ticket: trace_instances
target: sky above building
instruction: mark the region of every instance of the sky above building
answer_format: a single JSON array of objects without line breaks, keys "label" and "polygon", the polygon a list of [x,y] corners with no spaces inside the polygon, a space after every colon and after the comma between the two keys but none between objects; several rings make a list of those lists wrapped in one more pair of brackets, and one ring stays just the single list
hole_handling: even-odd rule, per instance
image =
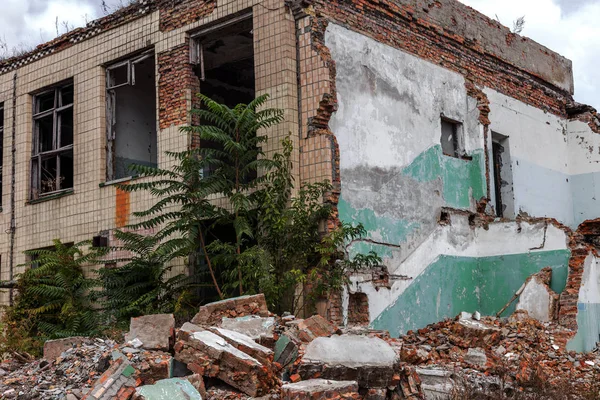
[{"label": "sky above building", "polygon": [[[464,3],[495,19],[499,19],[503,24],[512,27],[514,21],[523,15],[526,21],[522,34],[529,37],[572,60],[574,67],[576,100],[600,108],[600,53],[599,49],[600,33],[600,0],[460,0]],[[4,42],[9,52],[13,49],[25,50],[65,32],[68,27],[82,26],[89,21],[105,15],[103,1],[110,10],[130,0],[2,0],[3,11],[0,15],[0,47]],[[0,48],[0,54],[7,49]]]}]

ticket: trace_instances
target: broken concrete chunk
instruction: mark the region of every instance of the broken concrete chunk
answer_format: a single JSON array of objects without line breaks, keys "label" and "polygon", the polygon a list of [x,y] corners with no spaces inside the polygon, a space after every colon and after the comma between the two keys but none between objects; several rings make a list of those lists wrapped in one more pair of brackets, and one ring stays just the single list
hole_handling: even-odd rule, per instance
[{"label": "broken concrete chunk", "polygon": [[182,378],[188,380],[192,385],[200,394],[203,399],[207,397],[203,376],[199,374],[193,374]]},{"label": "broken concrete chunk", "polygon": [[223,338],[210,331],[193,332],[179,331],[178,340],[175,346],[175,358],[186,364],[192,372],[219,379],[252,397],[264,395],[278,382],[271,371],[270,365],[264,366],[256,359],[231,345]]},{"label": "broken concrete chunk", "polygon": [[485,367],[487,361],[487,357],[484,351],[480,348],[469,348],[466,355],[465,354],[464,360],[469,363],[481,367]]},{"label": "broken concrete chunk", "polygon": [[321,337],[314,340],[308,345],[299,366],[299,372],[303,379],[318,377],[337,380],[356,380],[361,388],[386,388],[392,380],[397,357],[392,347],[384,341],[378,338],[342,335],[344,336]]},{"label": "broken concrete chunk", "polygon": [[287,366],[296,360],[298,356],[298,346],[294,340],[289,335],[284,333],[279,338],[275,345],[274,360],[282,366],[285,367]]},{"label": "broken concrete chunk", "polygon": [[174,341],[174,332],[175,320],[172,314],[154,314],[131,319],[129,332],[124,339],[128,342],[134,342],[138,340],[142,343],[141,347],[148,350],[158,350],[169,351]]},{"label": "broken concrete chunk", "polygon": [[416,368],[416,372],[421,382],[421,388],[426,400],[448,400],[453,390],[454,382],[451,378],[452,373],[447,370],[434,368],[432,369]]},{"label": "broken concrete chunk", "polygon": [[551,268],[544,268],[540,273],[532,275],[526,280],[524,289],[520,295],[516,308],[518,310],[523,310],[527,311],[529,316],[543,322],[547,322],[554,319],[555,312],[558,305],[559,295],[552,290],[549,286],[552,272]]},{"label": "broken concrete chunk", "polygon": [[269,313],[264,294],[249,296],[243,296],[214,302],[200,307],[199,311],[194,317],[191,322],[196,325],[213,326],[219,326],[224,318],[233,318],[251,315],[257,315],[263,317],[268,317]]},{"label": "broken concrete chunk", "polygon": [[185,322],[180,329],[182,331],[193,332],[197,332],[205,330],[205,329],[197,325],[193,324],[189,322]]},{"label": "broken concrete chunk", "polygon": [[43,353],[43,358],[49,361],[52,361],[59,357],[65,351],[69,349],[77,346],[81,344],[87,338],[83,337],[68,337],[70,338],[59,339],[46,341],[44,344]]},{"label": "broken concrete chunk", "polygon": [[298,331],[298,337],[303,341],[308,343],[318,337],[328,337],[334,334],[338,331],[338,327],[319,315],[315,315],[305,320],[298,321],[297,327]]},{"label": "broken concrete chunk", "polygon": [[358,390],[358,383],[355,381],[338,381],[322,379],[312,379],[295,383],[283,385],[281,389],[281,396],[282,400],[306,400],[321,399],[325,400],[330,399],[359,399]]},{"label": "broken concrete chunk", "polygon": [[136,399],[143,400],[202,400],[202,397],[198,391],[188,380],[179,378],[173,378],[171,379],[161,380],[152,385],[141,386],[136,389]]},{"label": "broken concrete chunk", "polygon": [[225,339],[231,345],[256,359],[264,365],[268,365],[273,362],[273,351],[257,343],[250,337],[240,333],[226,329],[220,328],[211,328],[210,331]]},{"label": "broken concrete chunk", "polygon": [[232,318],[223,317],[221,327],[233,331],[238,332],[250,337],[254,340],[257,341],[264,336],[272,337],[275,325],[275,317],[262,317],[255,315],[249,315],[244,317]]}]

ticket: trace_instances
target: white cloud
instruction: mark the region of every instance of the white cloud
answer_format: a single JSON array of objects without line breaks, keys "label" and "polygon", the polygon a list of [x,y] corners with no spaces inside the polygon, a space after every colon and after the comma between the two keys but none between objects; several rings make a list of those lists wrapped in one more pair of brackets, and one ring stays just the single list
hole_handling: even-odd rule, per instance
[{"label": "white cloud", "polygon": [[497,15],[501,22],[512,28],[512,22],[521,16],[525,16],[526,24],[522,34],[557,52],[573,61],[575,84],[575,97],[577,101],[600,108],[600,54],[597,50],[600,36],[600,0],[505,0],[501,2],[496,0],[460,0],[464,3],[493,18]]}]

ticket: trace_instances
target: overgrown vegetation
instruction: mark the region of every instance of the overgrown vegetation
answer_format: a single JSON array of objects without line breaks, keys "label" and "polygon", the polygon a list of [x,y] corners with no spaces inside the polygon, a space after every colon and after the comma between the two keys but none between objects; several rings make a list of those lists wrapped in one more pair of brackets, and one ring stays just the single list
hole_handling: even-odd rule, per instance
[{"label": "overgrown vegetation", "polygon": [[83,269],[87,266],[97,264],[99,259],[105,254],[105,250],[91,248],[91,242],[84,242],[68,245],[56,239],[53,248],[27,251],[26,254],[30,261],[22,266],[27,268],[17,281],[17,294],[14,306],[6,309],[3,318],[3,323],[5,330],[5,339],[0,341],[0,353],[17,349],[35,354],[39,352],[40,345],[47,339],[75,336],[86,336],[99,334],[99,315],[93,307],[90,294],[96,284],[95,280],[85,277]]},{"label": "overgrown vegetation", "polygon": [[[326,200],[332,189],[328,182],[294,186],[291,138],[281,141],[282,151],[267,158],[262,149],[268,138],[259,133],[283,121],[283,111],[265,107],[268,97],[262,95],[250,103],[230,108],[199,94],[202,108],[192,111],[200,124],[183,128],[182,132],[190,135],[202,145],[180,152],[166,152],[175,165],[168,169],[144,166],[132,167],[140,179],[120,186],[125,191],[147,193],[157,200],[149,209],[134,212],[137,221],[114,235],[120,244],[110,249],[130,254],[125,258],[115,260],[104,258],[108,250],[93,249],[83,250],[87,242],[69,246],[56,241],[56,249],[29,252],[38,267],[26,271],[19,279],[19,294],[14,305],[6,315],[5,323],[19,330],[9,330],[3,344],[4,350],[24,348],[18,338],[31,338],[39,334],[41,339],[77,335],[95,335],[102,330],[126,327],[131,317],[152,313],[174,313],[181,318],[188,318],[202,302],[243,294],[264,293],[272,311],[298,313],[301,307],[312,307],[315,302],[342,288],[347,281],[349,271],[373,266],[381,261],[376,253],[360,254],[351,259],[344,248],[346,244],[365,235],[364,227],[343,224],[327,232],[323,229],[332,212],[332,206]],[[98,272],[94,279],[83,277],[84,265]],[[41,342],[34,340],[25,351],[32,351]]]}]

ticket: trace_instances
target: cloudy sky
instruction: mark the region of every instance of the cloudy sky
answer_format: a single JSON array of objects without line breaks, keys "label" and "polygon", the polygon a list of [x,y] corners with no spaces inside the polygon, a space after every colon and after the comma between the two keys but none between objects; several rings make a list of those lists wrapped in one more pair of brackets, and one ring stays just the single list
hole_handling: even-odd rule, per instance
[{"label": "cloudy sky", "polygon": [[[517,18],[525,16],[526,23],[523,34],[556,51],[572,60],[574,64],[576,100],[590,104],[600,109],[600,23],[600,0],[460,0],[464,3],[493,18],[498,17],[502,23],[510,27]],[[58,31],[64,33],[63,21],[72,26],[80,26],[103,15],[102,0],[1,0],[4,10],[0,15],[0,41],[6,43],[9,48],[20,48],[34,45],[51,39],[57,35],[56,21],[58,16]],[[105,0],[109,7],[128,0]]]}]

